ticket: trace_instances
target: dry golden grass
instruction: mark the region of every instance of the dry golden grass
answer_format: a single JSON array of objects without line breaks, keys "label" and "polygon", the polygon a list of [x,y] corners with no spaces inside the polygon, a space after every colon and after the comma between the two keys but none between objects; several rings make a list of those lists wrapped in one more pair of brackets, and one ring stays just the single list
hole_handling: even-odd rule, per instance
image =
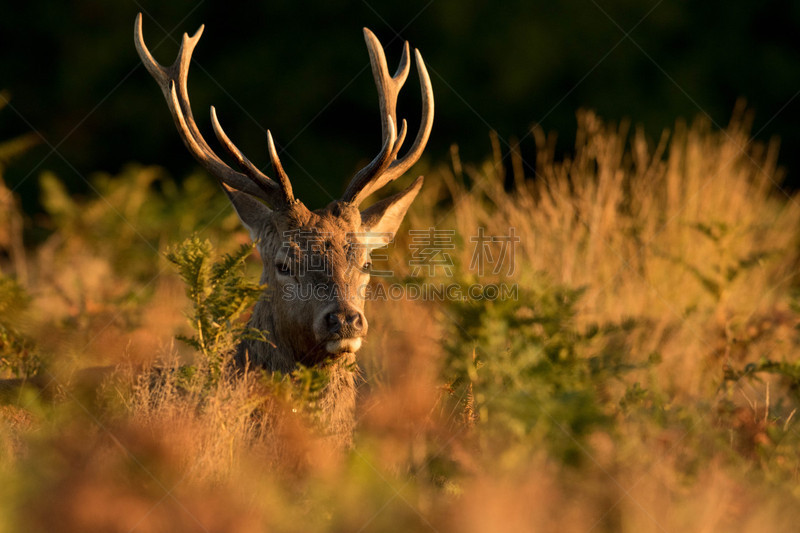
[{"label": "dry golden grass", "polygon": [[[474,235],[480,226],[490,235],[506,235],[511,227],[521,239],[516,253],[518,281],[543,271],[555,282],[585,288],[577,318],[584,323],[618,321],[632,316],[651,320],[651,326],[632,351],[644,355],[657,351],[665,358],[662,379],[673,384],[675,394],[695,394],[717,385],[707,373],[718,373],[720,363],[754,357],[753,343],[789,342],[794,324],[788,314],[787,292],[796,285],[800,243],[800,200],[780,189],[782,173],[776,166],[777,141],[767,146],[749,142],[750,119],[739,109],[725,131],[715,131],[702,119],[691,127],[679,122],[674,132],[665,132],[656,146],[649,145],[640,130],[604,125],[592,112],[580,112],[575,151],[571,159],[553,162],[552,139],[534,129],[539,154],[534,173],[515,161],[512,191],[504,190],[504,166],[496,146],[494,160],[441,180],[448,188],[438,194],[453,197],[453,209],[446,215],[430,207],[416,211],[411,227],[456,227],[460,235]],[[469,264],[471,250],[465,245],[461,262]],[[462,183],[467,178],[473,185],[469,191]],[[770,353],[767,345],[758,354]]]},{"label": "dry golden grass", "polygon": [[[130,271],[116,259],[113,243],[98,243],[57,226],[50,240],[27,256],[31,308],[22,330],[52,359],[46,371],[61,386],[54,403],[25,392],[0,413],[0,531],[542,531],[789,531],[800,517],[796,417],[797,399],[788,373],[725,381],[726,372],[762,360],[797,362],[799,342],[795,292],[800,248],[800,202],[779,189],[781,173],[776,167],[777,146],[750,143],[748,115],[738,111],[724,132],[701,122],[678,126],[654,144],[625,126],[605,125],[590,111],[579,114],[579,132],[571,159],[554,161],[551,137],[536,129],[537,162],[529,169],[512,153],[509,178],[498,145],[492,160],[473,168],[454,157],[451,167],[432,171],[407,227],[455,230],[456,277],[485,283],[507,281],[523,288],[565,286],[584,289],[567,324],[576,331],[631,320],[633,325],[586,341],[589,354],[613,344],[637,370],[592,381],[605,414],[585,437],[563,431],[578,450],[578,460],[564,460],[540,427],[566,428],[558,413],[533,404],[534,430],[494,434],[498,417],[478,390],[468,402],[444,376],[455,346],[467,359],[485,347],[455,339],[467,319],[445,302],[397,301],[369,303],[370,337],[359,355],[363,371],[354,448],[343,451],[333,448],[291,392],[255,374],[205,387],[181,383],[179,362],[191,361],[191,352],[171,342],[184,320],[186,303],[176,277],[153,251]],[[511,227],[520,238],[511,278],[468,272],[472,251],[469,239],[482,227],[487,235],[507,235]],[[70,388],[77,369],[99,363],[121,365],[115,378],[96,390]],[[135,227],[146,202],[117,193],[113,202]],[[408,235],[401,235],[389,262],[398,280],[407,274]],[[230,250],[241,236],[226,223],[215,226],[221,248]],[[139,366],[156,361],[166,368],[157,379]],[[169,244],[168,229],[157,236],[142,230],[152,242]],[[102,221],[106,215],[94,203],[85,216]],[[538,303],[520,302],[519,308],[539,310]],[[638,390],[644,391],[639,401],[625,400]]]}]

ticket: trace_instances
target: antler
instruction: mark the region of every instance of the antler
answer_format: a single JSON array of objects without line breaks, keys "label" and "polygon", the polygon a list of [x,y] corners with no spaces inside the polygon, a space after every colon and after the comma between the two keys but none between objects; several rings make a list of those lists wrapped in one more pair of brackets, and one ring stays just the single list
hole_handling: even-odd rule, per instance
[{"label": "antler", "polygon": [[280,181],[273,181],[252,164],[230,140],[222,129],[217,118],[215,108],[211,106],[211,119],[215,134],[220,142],[243,170],[244,174],[233,170],[216,155],[202,136],[193,117],[187,87],[188,70],[193,51],[203,32],[203,24],[191,38],[185,32],[176,61],[169,67],[163,67],[152,56],[145,44],[142,34],[142,14],[138,13],[135,21],[134,38],[137,51],[144,65],[156,81],[161,89],[181,138],[194,157],[213,175],[227,187],[249,194],[263,200],[274,207],[294,202],[291,184],[281,165],[270,134],[268,131],[268,142],[271,161]]},{"label": "antler", "polygon": [[415,48],[415,54],[422,95],[422,118],[419,130],[412,146],[402,158],[397,159],[398,153],[405,139],[407,122],[403,119],[399,134],[396,131],[396,105],[398,95],[407,78],[410,69],[409,54],[409,43],[405,43],[399,66],[393,77],[389,74],[384,51],[379,41],[370,30],[364,28],[364,34],[369,53],[372,70],[379,96],[382,128],[382,149],[376,157],[353,177],[343,196],[343,200],[358,205],[371,194],[402,175],[419,159],[429,138],[433,122],[434,106],[433,94],[429,76],[421,55]]}]

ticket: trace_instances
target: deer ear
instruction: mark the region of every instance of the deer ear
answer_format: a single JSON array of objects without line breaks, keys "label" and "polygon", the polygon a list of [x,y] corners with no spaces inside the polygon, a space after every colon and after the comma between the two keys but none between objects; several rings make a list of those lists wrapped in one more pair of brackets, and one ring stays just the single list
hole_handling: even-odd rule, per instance
[{"label": "deer ear", "polygon": [[412,185],[403,191],[378,202],[361,212],[362,228],[366,234],[364,244],[370,249],[385,246],[393,239],[408,209],[422,187],[423,177],[419,176]]},{"label": "deer ear", "polygon": [[249,232],[252,240],[257,240],[260,236],[260,230],[264,223],[265,219],[272,214],[272,210],[263,203],[249,195],[223,184],[224,189],[242,223]]}]

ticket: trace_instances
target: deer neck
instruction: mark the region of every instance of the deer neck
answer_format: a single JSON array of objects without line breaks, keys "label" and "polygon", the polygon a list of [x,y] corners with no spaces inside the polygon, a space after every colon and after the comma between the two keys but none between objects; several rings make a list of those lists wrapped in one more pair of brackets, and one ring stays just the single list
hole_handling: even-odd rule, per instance
[{"label": "deer neck", "polygon": [[339,358],[328,366],[329,379],[319,401],[321,420],[331,438],[340,444],[346,446],[351,443],[355,421],[356,387],[356,373],[355,354],[350,353]]},{"label": "deer neck", "polygon": [[[241,342],[237,350],[236,363],[241,367],[249,365],[275,372],[289,373],[294,370],[308,347],[299,342],[296,335],[288,334],[279,327],[268,300],[262,299],[255,306],[249,326],[265,332],[268,342],[251,339],[246,339]],[[349,353],[325,363],[325,369],[328,373],[328,381],[318,401],[321,422],[330,436],[341,444],[348,445],[350,441],[354,424],[357,367],[355,361],[355,354]]]},{"label": "deer neck", "polygon": [[263,332],[267,339],[266,342],[256,339],[247,338],[241,341],[237,349],[236,360],[237,365],[242,368],[248,365],[257,368],[263,368],[270,371],[290,372],[295,368],[296,362],[292,356],[294,352],[291,345],[282,333],[276,329],[275,319],[269,301],[262,299],[255,304],[251,318],[248,323],[248,327]]}]

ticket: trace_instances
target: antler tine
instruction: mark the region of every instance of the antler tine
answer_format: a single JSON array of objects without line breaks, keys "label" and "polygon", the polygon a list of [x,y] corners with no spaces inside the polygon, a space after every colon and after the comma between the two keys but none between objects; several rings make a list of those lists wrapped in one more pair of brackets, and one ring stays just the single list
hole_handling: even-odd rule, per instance
[{"label": "antler tine", "polygon": [[376,86],[378,91],[382,123],[382,150],[376,158],[354,176],[343,195],[344,200],[358,205],[368,196],[400,176],[418,160],[422,153],[429,137],[433,121],[433,93],[428,73],[419,51],[415,49],[415,54],[422,95],[422,120],[414,143],[405,156],[398,160],[397,156],[405,138],[406,130],[406,123],[403,119],[400,135],[394,140],[390,140],[396,123],[396,105],[399,92],[407,78],[410,69],[409,46],[406,41],[398,69],[393,77],[389,75],[384,51],[380,43],[373,33],[364,27],[364,33]]},{"label": "antler tine", "polygon": [[390,161],[393,162],[395,161],[399,151],[402,146],[406,136],[407,132],[407,123],[404,118],[401,123],[401,128],[399,133],[398,133],[396,142],[394,143],[395,145],[390,157]]},{"label": "antler tine", "polygon": [[[395,147],[399,148],[393,119],[390,115],[387,122],[388,126],[388,134],[384,138],[383,145],[380,152],[370,163],[355,174],[348,186],[343,196],[346,201],[351,201],[373,178],[386,170],[392,162],[397,153]],[[405,120],[402,126],[401,133],[404,139],[405,135]]]},{"label": "antler tine", "polygon": [[[204,168],[226,185],[261,199],[272,205],[277,205],[283,201],[283,195],[277,184],[258,171],[233,145],[230,141],[222,143],[240,163],[246,162],[243,167],[248,173],[243,174],[232,169],[219,158],[210,147],[200,132],[193,117],[187,87],[188,72],[192,54],[203,32],[203,26],[191,37],[184,33],[177,58],[171,66],[165,68],[155,60],[144,42],[142,30],[142,15],[140,12],[135,19],[134,40],[137,51],[146,68],[156,81],[162,91],[181,138],[192,154]],[[250,175],[250,167],[256,170],[258,174]],[[211,122],[216,122],[215,133],[219,125],[214,116]]]},{"label": "antler tine", "polygon": [[432,129],[434,114],[434,102],[432,86],[424,61],[419,51],[415,49],[415,55],[421,91],[422,103],[421,121],[419,130],[413,144],[402,158],[393,162],[387,171],[374,182],[371,190],[367,195],[381,188],[395,179],[401,176],[418,161],[423,152],[429,138]]},{"label": "antler tine", "polygon": [[268,129],[267,133],[269,153],[272,165],[278,176],[280,185],[283,192],[285,201],[287,204],[291,204],[295,201],[291,184],[287,174],[286,173],[283,168],[277,153],[271,132]]},{"label": "antler tine", "polygon": [[274,187],[270,185],[271,180],[256,167],[235,145],[229,138],[224,131],[218,119],[216,112],[215,107],[211,105],[210,112],[213,130],[218,140],[233,158],[251,181],[268,195],[274,195]]},{"label": "antler tine", "polygon": [[382,123],[382,136],[384,141],[389,134],[389,118],[397,125],[396,106],[398,95],[408,76],[410,70],[409,53],[409,44],[405,41],[400,62],[394,76],[390,76],[384,50],[377,38],[370,30],[364,27],[364,34],[368,49],[374,79],[378,89]]},{"label": "antler tine", "polygon": [[385,53],[380,43],[374,34],[368,29],[364,27],[363,31],[369,55],[374,80],[378,91],[382,133],[382,148],[378,155],[365,167],[358,172],[351,181],[342,197],[347,201],[353,201],[358,194],[372,179],[386,170],[392,162],[399,148],[396,135],[396,105],[398,94],[407,78],[410,69],[409,54],[409,44],[405,43],[400,63],[393,77],[389,73]]}]

